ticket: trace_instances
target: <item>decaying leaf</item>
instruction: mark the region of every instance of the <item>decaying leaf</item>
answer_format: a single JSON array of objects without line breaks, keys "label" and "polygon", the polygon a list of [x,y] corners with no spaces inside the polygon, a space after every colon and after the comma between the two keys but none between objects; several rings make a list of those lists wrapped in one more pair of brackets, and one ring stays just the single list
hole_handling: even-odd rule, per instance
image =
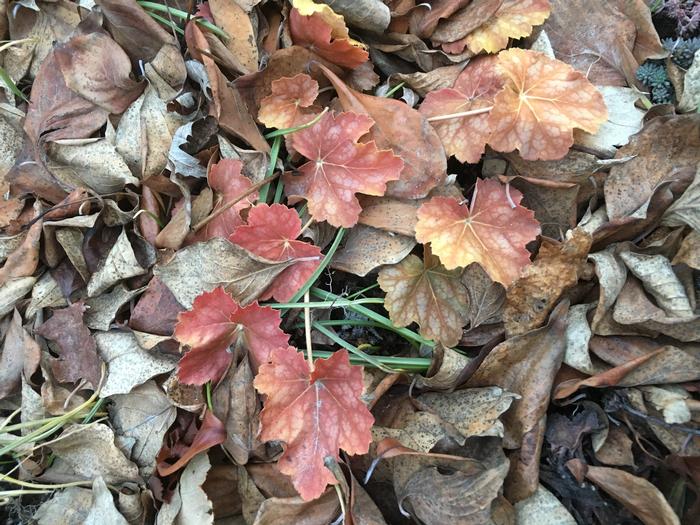
[{"label": "decaying leaf", "polygon": [[283,77],[273,81],[271,85],[272,94],[260,100],[260,108],[257,119],[268,127],[281,128],[288,128],[300,124],[299,119],[305,115],[304,109],[312,105],[318,95],[318,83],[308,75],[302,73],[291,77]]},{"label": "decaying leaf", "polygon": [[465,267],[474,262],[478,262],[494,280],[508,286],[519,276],[523,268],[530,264],[530,255],[524,246],[539,235],[540,227],[532,212],[519,205],[522,195],[516,190],[505,188],[498,181],[478,179],[470,207],[466,206],[454,198],[444,197],[434,197],[418,209],[418,222],[416,226],[416,239],[423,243],[430,243],[432,250],[448,270],[461,266]]},{"label": "decaying leaf", "polygon": [[313,126],[291,135],[291,143],[294,149],[310,160],[299,168],[300,176],[285,176],[285,190],[290,195],[303,197],[308,201],[309,211],[316,221],[326,221],[335,226],[349,227],[356,225],[361,209],[355,193],[380,196],[384,194],[387,182],[398,179],[404,165],[403,161],[389,150],[379,150],[375,142],[359,143],[359,138],[368,133],[375,121],[362,114],[347,112],[336,115],[326,114]]},{"label": "decaying leaf", "polygon": [[362,391],[362,368],[350,366],[347,351],[339,350],[329,358],[316,361],[314,371],[310,370],[302,354],[291,348],[280,348],[272,352],[270,363],[262,365],[254,386],[267,397],[261,416],[261,440],[280,440],[286,443],[285,451],[278,464],[281,472],[291,476],[295,487],[304,500],[318,498],[329,484],[336,484],[337,480],[324,465],[325,457],[330,456],[338,461],[339,448],[350,454],[366,454],[372,439],[370,430],[374,419],[359,397]]},{"label": "decaying leaf", "polygon": [[488,123],[492,133],[487,141],[495,150],[507,152],[518,149],[521,157],[527,160],[554,160],[564,157],[573,143],[573,128],[579,128],[594,134],[601,124],[607,120],[607,110],[602,96],[584,76],[566,64],[547,57],[541,53],[513,48],[498,54],[498,66],[505,77],[505,88],[494,97],[494,108],[490,111]]},{"label": "decaying leaf", "polygon": [[385,307],[389,312],[393,323],[397,326],[407,326],[413,322],[418,322],[422,336],[437,341],[448,347],[456,346],[462,334],[462,327],[467,321],[464,313],[467,307],[467,292],[460,279],[460,271],[448,270],[427,249],[423,261],[415,255],[410,255],[398,264],[383,268],[378,274],[378,283],[387,294],[385,298]]},{"label": "decaying leaf", "polygon": [[248,349],[252,361],[256,367],[268,361],[271,352],[278,348],[286,348],[288,344],[288,336],[279,328],[280,320],[279,313],[268,307],[260,307],[256,302],[242,308],[222,287],[217,287],[211,292],[205,292],[195,299],[191,311],[179,314],[174,336],[181,344],[189,346],[191,350],[181,359],[178,374],[181,381],[187,384],[203,384],[209,381],[218,382],[227,370],[233,358],[233,353],[228,351],[228,347],[233,344],[240,345]]}]

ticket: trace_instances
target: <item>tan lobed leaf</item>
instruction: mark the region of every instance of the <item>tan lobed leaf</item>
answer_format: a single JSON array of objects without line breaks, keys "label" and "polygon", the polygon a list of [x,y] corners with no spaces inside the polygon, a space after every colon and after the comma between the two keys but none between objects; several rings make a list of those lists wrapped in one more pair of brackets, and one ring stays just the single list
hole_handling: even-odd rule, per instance
[{"label": "tan lobed leaf", "polygon": [[460,279],[460,271],[449,271],[440,263],[439,259],[426,248],[423,262],[416,255],[410,255],[398,264],[383,268],[379,273],[377,281],[386,294],[384,303],[392,321],[397,326],[404,327],[414,322],[418,322],[421,336],[437,341],[448,347],[456,346],[462,334],[462,328],[467,321],[465,314],[467,307],[467,292]]},{"label": "tan lobed leaf", "polygon": [[494,107],[489,116],[490,135],[488,144],[498,151],[510,152],[517,148],[522,158],[529,160],[554,160],[564,157],[573,143],[573,128],[579,128],[593,134],[608,117],[603,97],[585,77],[568,65],[537,52],[513,48],[498,54],[498,64],[506,80],[504,89],[494,97]]},{"label": "tan lobed leaf", "polygon": [[646,122],[641,132],[632,137],[629,144],[619,149],[615,158],[633,157],[623,164],[613,166],[605,182],[604,191],[608,217],[612,220],[629,216],[642,206],[653,194],[658,185],[665,181],[677,178],[683,169],[691,169],[694,175],[700,158],[700,114],[658,116]]},{"label": "tan lobed leaf", "polygon": [[504,0],[496,11],[487,22],[467,35],[466,43],[470,51],[476,54],[485,51],[489,53],[495,53],[506,47],[510,38],[517,39],[530,35],[534,26],[542,24],[550,14],[550,5],[549,0]]},{"label": "tan lobed leaf", "polygon": [[418,198],[426,196],[430,190],[442,183],[446,176],[446,157],[439,136],[421,114],[403,102],[392,99],[367,95],[350,89],[334,72],[320,64],[321,69],[334,86],[344,110],[369,115],[375,122],[369,136],[376,142],[378,148],[390,148],[405,162],[399,180],[388,184],[386,195],[403,198]]},{"label": "tan lobed leaf", "polygon": [[504,287],[499,283],[493,281],[479,263],[472,263],[462,273],[461,280],[467,290],[468,298],[468,307],[467,316],[470,330],[482,325],[500,321],[506,296]]},{"label": "tan lobed leaf", "polygon": [[680,525],[680,520],[660,491],[648,481],[619,469],[604,467],[589,466],[585,474],[587,478],[623,505],[646,525]]},{"label": "tan lobed leaf", "polygon": [[503,417],[505,428],[504,446],[517,449],[511,457],[512,467],[505,486],[506,495],[511,503],[523,500],[536,491],[539,469],[539,458],[545,430],[546,412],[555,375],[559,370],[565,351],[565,331],[568,302],[562,302],[554,309],[547,325],[523,335],[512,337],[492,350],[467,383],[468,386],[489,386],[496,385],[507,391],[520,395],[521,399],[514,401],[512,407]]},{"label": "tan lobed leaf", "polygon": [[312,105],[318,95],[318,83],[307,74],[301,73],[291,77],[283,77],[273,81],[271,85],[272,94],[260,100],[260,108],[257,119],[268,127],[281,128],[287,128],[296,125],[299,118],[305,114],[303,109]]},{"label": "tan lobed leaf", "polygon": [[519,205],[522,197],[519,191],[511,189],[507,191],[498,181],[477,179],[471,205],[467,207],[455,198],[435,197],[423,204],[417,213],[416,238],[420,243],[431,243],[432,252],[439,257],[447,270],[465,266],[477,261],[487,272],[493,280],[508,286],[519,276],[523,268],[530,264],[530,255],[524,246],[539,235],[540,227],[531,211]]},{"label": "tan lobed leaf", "polygon": [[482,109],[486,111],[479,114],[431,121],[431,124],[440,137],[448,155],[453,155],[461,162],[478,163],[484,151],[490,132],[487,109],[493,106],[494,96],[503,88],[503,80],[496,66],[497,59],[491,55],[472,60],[458,77],[452,87],[429,92],[420,107],[420,113],[428,119]]},{"label": "tan lobed leaf", "polygon": [[554,243],[544,238],[535,262],[524,270],[523,275],[508,288],[503,315],[507,336],[524,334],[544,323],[552,309],[566,291],[575,285],[585,267],[587,255],[591,246],[591,236],[577,228],[565,243]]}]

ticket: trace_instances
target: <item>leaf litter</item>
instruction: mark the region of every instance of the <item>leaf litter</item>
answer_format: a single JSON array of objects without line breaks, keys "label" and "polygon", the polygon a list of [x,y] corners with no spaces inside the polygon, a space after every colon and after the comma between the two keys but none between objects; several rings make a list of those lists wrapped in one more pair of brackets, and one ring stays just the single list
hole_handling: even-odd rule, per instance
[{"label": "leaf litter", "polygon": [[691,524],[700,512],[700,356],[699,260],[700,114],[694,104],[699,55],[690,53],[700,26],[693,2],[515,0],[385,1],[242,0],[0,1],[0,138],[2,199],[0,206],[0,513],[8,523],[70,524],[345,523],[402,524]]}]

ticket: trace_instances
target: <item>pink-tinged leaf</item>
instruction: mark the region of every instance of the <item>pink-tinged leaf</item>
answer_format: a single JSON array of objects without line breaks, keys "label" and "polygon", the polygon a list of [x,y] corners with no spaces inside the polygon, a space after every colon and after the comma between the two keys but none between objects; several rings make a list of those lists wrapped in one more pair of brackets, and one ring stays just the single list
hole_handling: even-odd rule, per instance
[{"label": "pink-tinged leaf", "polygon": [[301,222],[295,210],[281,204],[261,204],[252,208],[248,215],[248,224],[237,228],[228,239],[254,254],[271,261],[279,262],[300,258],[312,258],[298,262],[282,271],[259,299],[264,300],[273,297],[280,302],[287,302],[311,276],[321,262],[321,250],[316,246],[296,239],[301,233]]},{"label": "pink-tinged leaf", "polygon": [[324,59],[336,65],[350,69],[354,69],[368,60],[369,56],[368,52],[348,38],[337,38],[332,34],[333,28],[325,21],[320,13],[314,13],[309,16],[302,16],[297,9],[293,8],[290,13],[289,22],[290,31],[293,43],[309,49]]},{"label": "pink-tinged leaf", "polygon": [[465,267],[474,262],[479,263],[487,272],[491,278],[507,287],[519,276],[523,268],[530,264],[530,254],[525,247],[527,243],[535,239],[541,232],[539,223],[534,217],[534,212],[520,205],[522,194],[514,188],[507,188],[494,179],[482,180],[478,178],[470,208],[453,197],[434,197],[418,209],[418,221],[416,227],[416,239],[422,243],[431,243],[432,252],[438,256],[447,269]]},{"label": "pink-tinged leaf", "polygon": [[310,500],[319,497],[328,485],[337,483],[333,474],[324,466],[324,459],[329,456],[339,460],[339,448],[350,454],[363,454],[367,452],[372,439],[370,430],[375,419],[360,398],[363,389],[362,368],[350,365],[347,350],[336,351],[330,358],[315,361],[315,369],[311,373],[303,355],[290,348],[273,350],[270,363],[261,366],[254,384],[259,391],[267,396],[261,414],[261,440],[279,440],[287,443],[278,465],[281,472],[290,476],[295,487],[303,499]]},{"label": "pink-tinged leaf", "polygon": [[328,112],[313,126],[291,135],[291,146],[310,161],[299,168],[300,175],[285,175],[285,189],[289,195],[304,197],[308,202],[309,212],[316,221],[327,221],[335,227],[351,227],[357,223],[362,208],[354,194],[361,193],[368,195],[383,196],[387,182],[398,179],[404,164],[391,150],[379,150],[374,142],[358,143],[359,138],[366,134],[373,125],[371,117],[350,112],[334,115]]},{"label": "pink-tinged leaf", "polygon": [[281,129],[298,125],[307,113],[302,110],[312,105],[318,95],[319,84],[308,75],[301,73],[291,77],[284,77],[274,80],[271,84],[272,94],[262,99],[260,103],[260,109],[258,115],[258,120],[268,127]]},{"label": "pink-tinged leaf", "polygon": [[192,310],[179,314],[174,336],[181,344],[189,346],[190,350],[181,359],[178,371],[178,377],[182,383],[200,385],[210,381],[216,382],[223,376],[231,362],[233,355],[227,348],[233,344],[245,346],[255,367],[268,360],[270,351],[279,347],[287,347],[289,337],[279,328],[280,316],[278,312],[268,307],[261,307],[255,302],[243,308],[219,286],[212,291],[203,293],[195,299]]},{"label": "pink-tinged leaf", "polygon": [[[157,470],[159,475],[163,477],[170,475],[184,467],[193,458],[199,453],[224,442],[226,438],[226,430],[224,425],[211,411],[207,411],[200,427],[191,442],[183,442],[183,438],[186,439],[190,433],[186,432],[181,434],[176,427],[173,433],[174,442],[168,443],[168,435],[157,457]],[[173,464],[169,462],[175,460]]]},{"label": "pink-tinged leaf", "polygon": [[[496,59],[493,55],[472,60],[458,77],[453,87],[429,92],[420,108],[420,112],[427,118],[449,115],[493,107],[493,97],[503,88],[503,79],[496,66]],[[484,152],[490,129],[488,122],[489,111],[478,114],[433,121],[431,123],[440,137],[448,155],[454,155],[460,162],[477,163]]]},{"label": "pink-tinged leaf", "polygon": [[[251,181],[241,174],[242,166],[241,161],[232,159],[223,159],[211,166],[208,176],[209,187],[215,192],[215,203],[212,213],[216,212],[227,203],[239,197],[252,186]],[[244,224],[239,214],[242,210],[252,206],[257,197],[256,191],[213,219],[200,230],[191,238],[191,242],[205,241],[215,237],[227,238],[237,226]]]},{"label": "pink-tinged leaf", "polygon": [[608,114],[602,95],[587,79],[584,75],[567,64],[535,51],[512,48],[498,54],[498,65],[504,75],[505,82],[504,89],[495,96],[493,108],[489,116],[489,125],[492,131],[487,143],[497,151],[508,152],[518,149],[521,157],[527,160],[555,160],[564,157],[573,143],[573,128],[579,128],[590,133],[596,133],[601,124],[606,122]]}]

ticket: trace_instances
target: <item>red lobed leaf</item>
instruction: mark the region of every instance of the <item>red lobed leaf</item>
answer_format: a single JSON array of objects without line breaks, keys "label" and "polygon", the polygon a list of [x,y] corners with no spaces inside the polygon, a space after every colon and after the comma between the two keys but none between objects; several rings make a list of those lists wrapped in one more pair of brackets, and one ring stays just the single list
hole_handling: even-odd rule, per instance
[{"label": "red lobed leaf", "polygon": [[217,382],[223,376],[231,362],[234,354],[227,350],[231,344],[243,345],[248,349],[254,368],[267,360],[272,349],[288,346],[288,336],[279,327],[281,318],[278,312],[268,307],[261,307],[255,302],[243,308],[220,286],[212,291],[201,294],[194,301],[192,310],[179,314],[174,336],[181,344],[190,346],[190,351],[184,355],[180,362],[178,376],[182,383],[201,385],[208,381]]},{"label": "red lobed leaf", "polygon": [[[252,184],[250,180],[241,174],[242,168],[242,162],[234,159],[223,159],[212,165],[208,177],[209,186],[215,193],[215,205],[211,213],[216,212],[227,203],[237,198],[250,188]],[[191,238],[191,242],[205,241],[215,237],[227,238],[233,232],[235,228],[243,223],[240,213],[243,209],[251,207],[257,197],[257,191],[250,195],[225,211],[208,223]]]},{"label": "red lobed leaf", "polygon": [[345,68],[354,69],[368,60],[369,56],[368,52],[360,47],[353,44],[349,38],[333,38],[332,32],[333,28],[325,21],[320,13],[314,13],[309,16],[301,15],[297,9],[293,8],[290,13],[289,26],[293,43],[311,50],[324,59],[330,62]]},{"label": "red lobed leaf", "polygon": [[261,415],[261,440],[281,440],[287,444],[278,464],[281,472],[290,476],[295,487],[303,499],[310,500],[319,497],[328,485],[337,483],[333,474],[324,465],[324,459],[329,456],[339,460],[338,450],[342,449],[349,454],[363,454],[367,452],[372,439],[370,430],[375,419],[360,398],[363,388],[362,367],[350,365],[347,350],[336,351],[330,358],[315,360],[315,368],[312,372],[301,354],[291,347],[272,351],[270,363],[262,365],[254,383],[259,392],[267,395]]},{"label": "red lobed leaf", "polygon": [[305,113],[301,110],[312,105],[318,95],[319,84],[308,75],[301,73],[291,77],[283,77],[271,82],[272,94],[262,99],[260,103],[260,108],[257,119],[268,127],[273,127],[278,129],[291,127],[299,124]]},{"label": "red lobed leaf", "polygon": [[[476,110],[493,106],[494,96],[503,88],[503,79],[496,66],[496,56],[485,56],[471,61],[458,77],[453,87],[437,90],[427,94],[419,112],[427,118]],[[440,137],[448,155],[454,155],[460,162],[475,163],[479,162],[489,136],[490,128],[488,123],[489,112],[479,114],[430,122]]]},{"label": "red lobed leaf", "polygon": [[247,224],[237,228],[228,239],[254,254],[271,261],[285,261],[297,258],[315,257],[315,260],[300,261],[287,268],[278,275],[273,282],[261,296],[260,301],[273,297],[280,302],[288,302],[314,272],[320,263],[322,251],[317,246],[297,239],[301,233],[301,221],[295,211],[282,204],[260,204],[250,210]]},{"label": "red lobed leaf", "polygon": [[285,189],[289,195],[300,196],[307,200],[309,212],[317,222],[326,220],[335,227],[351,227],[357,223],[361,209],[355,193],[382,196],[386,190],[387,182],[398,179],[404,165],[403,161],[390,150],[379,150],[374,142],[358,143],[359,138],[368,133],[374,122],[370,117],[350,112],[335,114],[327,113],[313,126],[291,135],[291,146],[310,161],[299,168],[300,175],[285,175]]},{"label": "red lobed leaf", "polygon": [[530,254],[524,246],[541,233],[539,222],[534,218],[534,212],[520,205],[522,194],[512,187],[508,190],[495,179],[477,180],[471,207],[461,204],[457,199],[449,197],[434,197],[418,210],[418,221],[416,225],[416,239],[422,243],[430,242],[433,253],[437,255],[446,268],[466,267],[473,262],[479,263],[493,279],[507,287],[519,276],[523,268],[530,264]]}]

